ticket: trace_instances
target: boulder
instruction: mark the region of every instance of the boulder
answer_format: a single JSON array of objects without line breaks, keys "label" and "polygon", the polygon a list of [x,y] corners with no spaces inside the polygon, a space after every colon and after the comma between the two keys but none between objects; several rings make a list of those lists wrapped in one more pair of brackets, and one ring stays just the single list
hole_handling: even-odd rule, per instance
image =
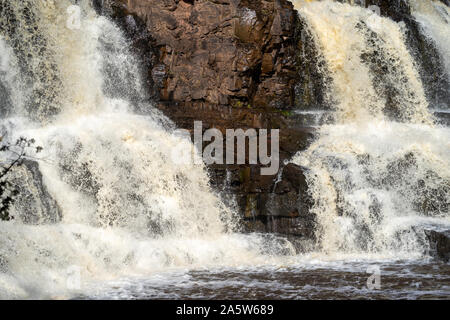
[{"label": "boulder", "polygon": [[22,164],[13,168],[8,177],[9,181],[20,192],[12,206],[11,216],[27,224],[38,224],[55,223],[61,220],[62,215],[61,210],[56,202],[49,193],[42,179],[42,175],[39,168],[39,164],[35,161],[31,160],[24,160]]}]

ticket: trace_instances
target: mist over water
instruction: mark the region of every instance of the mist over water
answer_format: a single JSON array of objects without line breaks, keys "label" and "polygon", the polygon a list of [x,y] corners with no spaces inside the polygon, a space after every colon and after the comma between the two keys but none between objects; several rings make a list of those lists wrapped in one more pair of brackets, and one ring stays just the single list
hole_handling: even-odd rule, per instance
[{"label": "mist over water", "polygon": [[[169,283],[187,270],[216,270],[264,270],[277,273],[280,268],[342,268],[341,261],[426,259],[428,246],[422,228],[449,228],[450,128],[435,125],[416,67],[405,43],[403,26],[359,7],[327,1],[317,2],[293,1],[302,18],[306,21],[333,80],[328,89],[328,98],[336,105],[333,124],[320,127],[318,140],[292,161],[308,168],[308,181],[315,203],[313,209],[318,221],[316,251],[298,255],[290,242],[277,236],[239,233],[239,220],[211,189],[205,166],[171,162],[173,150],[194,148],[191,142],[175,135],[173,124],[152,107],[142,87],[138,60],[134,58],[121,31],[105,17],[98,16],[87,1],[79,1],[82,15],[80,28],[67,28],[67,11],[70,1],[0,1],[2,11],[0,21],[0,134],[6,141],[14,141],[21,136],[37,139],[35,144],[44,147],[43,153],[35,155],[43,186],[52,201],[45,202],[28,171],[17,169],[16,176],[26,182],[30,192],[19,198],[13,209],[14,221],[0,223],[0,298],[70,298],[82,295],[103,297],[93,293],[97,284],[128,277],[148,278],[150,282],[159,277]],[[386,62],[387,72],[380,73],[372,59],[375,54]]]}]

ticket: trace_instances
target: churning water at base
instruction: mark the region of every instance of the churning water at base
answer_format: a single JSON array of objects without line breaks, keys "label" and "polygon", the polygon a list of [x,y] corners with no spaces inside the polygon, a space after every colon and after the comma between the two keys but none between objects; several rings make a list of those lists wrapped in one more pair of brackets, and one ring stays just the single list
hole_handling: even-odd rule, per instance
[{"label": "churning water at base", "polygon": [[[193,270],[180,270],[172,273],[156,274],[146,278],[128,278],[101,284],[87,291],[86,295],[78,296],[79,299],[223,299],[245,299],[258,300],[271,299],[275,300],[282,299],[296,300],[311,299],[448,299],[449,292],[450,268],[449,264],[431,264],[427,262],[420,262],[413,264],[401,261],[393,262],[380,261],[352,262],[327,262],[306,258],[302,261],[286,266],[265,266],[230,268],[216,268]],[[366,269],[379,267],[381,271],[381,290],[370,290],[367,285],[368,274]]]},{"label": "churning water at base", "polygon": [[[336,124],[321,127],[319,137],[308,150],[293,160],[309,168],[308,179],[316,204],[314,208],[319,223],[317,252],[297,256],[291,242],[272,235],[245,235],[234,232],[239,221],[210,188],[204,165],[172,163],[172,150],[193,148],[191,143],[173,134],[173,125],[152,108],[143,92],[137,65],[120,31],[107,19],[96,15],[87,1],[81,1],[82,19],[80,29],[66,28],[68,1],[1,1],[0,60],[1,135],[6,142],[22,136],[33,138],[45,150],[14,173],[14,177],[27,186],[13,209],[14,222],[0,222],[0,298],[180,298],[321,298],[343,297],[353,289],[349,281],[335,282],[335,278],[356,278],[364,296],[367,266],[377,260],[388,280],[396,277],[399,288],[412,287],[399,292],[397,297],[416,297],[424,290],[437,297],[448,295],[448,264],[425,264],[427,246],[421,227],[448,227],[449,171],[449,129],[434,125],[416,69],[402,38],[402,27],[389,20],[374,16],[367,10],[331,2],[310,3],[296,1],[297,7],[313,33],[333,80],[328,95],[337,104]],[[375,51],[382,53],[390,73],[377,75],[376,63],[368,63]],[[388,102],[386,83],[397,89]],[[395,263],[399,259],[413,259],[414,263]],[[397,288],[387,285],[386,293]],[[432,293],[430,276],[435,278]]]}]

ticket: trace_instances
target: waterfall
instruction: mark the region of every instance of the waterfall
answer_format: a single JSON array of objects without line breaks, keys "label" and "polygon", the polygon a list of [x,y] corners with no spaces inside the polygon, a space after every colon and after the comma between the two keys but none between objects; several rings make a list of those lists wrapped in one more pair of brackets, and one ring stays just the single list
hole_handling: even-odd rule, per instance
[{"label": "waterfall", "polygon": [[409,53],[405,44],[402,26],[389,19],[381,17],[369,10],[356,6],[328,1],[314,2],[294,1],[302,17],[313,30],[316,44],[327,63],[328,71],[333,79],[331,87],[328,91],[328,97],[335,102],[339,115],[343,121],[353,118],[372,117],[381,118],[387,113],[399,120],[419,123],[432,121],[427,109],[428,105],[422,85],[414,62]]},{"label": "waterfall", "polygon": [[450,8],[440,1],[410,0],[411,9],[413,17],[418,23],[421,32],[425,39],[431,43],[437,50],[438,58],[442,63],[442,67],[437,72],[433,72],[433,76],[438,78],[433,83],[434,86],[442,91],[445,98],[435,100],[444,100],[437,103],[432,107],[438,115],[447,119],[449,114],[448,107],[450,92],[449,84],[450,80]]},{"label": "waterfall", "polygon": [[450,8],[440,1],[430,0],[409,0],[412,8],[412,13],[414,17],[420,24],[426,36],[430,38],[434,43],[438,50],[444,63],[445,69],[448,77],[450,80]]},{"label": "waterfall", "polygon": [[319,227],[316,232],[321,250],[328,254],[371,254],[386,257],[419,257],[426,254],[427,246],[423,230],[424,226],[449,228],[450,174],[448,166],[450,158],[450,128],[435,125],[415,63],[405,43],[405,25],[380,16],[370,10],[357,6],[325,0],[321,1],[294,1],[295,7],[315,38],[316,47],[325,60],[330,74],[322,75],[332,77],[327,96],[335,106],[336,119],[332,125],[323,125],[318,132],[318,137],[309,149],[296,155],[292,161],[309,168],[307,178],[310,191],[315,203],[312,209],[316,215]]},{"label": "waterfall", "polygon": [[[36,139],[36,144],[44,148],[42,153],[29,155],[36,158],[14,173],[29,183],[29,192],[19,197],[12,211],[13,221],[0,223],[0,298],[69,297],[81,288],[67,286],[75,269],[82,280],[81,287],[85,290],[89,282],[115,278],[126,275],[140,275],[177,267],[204,267],[210,265],[227,265],[264,263],[268,259],[267,252],[275,255],[283,249],[293,252],[290,243],[255,235],[232,234],[236,220],[234,215],[211,189],[205,167],[194,163],[178,164],[172,161],[172,150],[193,149],[191,142],[173,133],[174,126],[151,106],[144,92],[135,60],[121,31],[105,17],[98,16],[90,6],[90,1],[78,1],[82,19],[78,29],[67,27],[68,7],[72,4],[69,0],[25,1],[1,1],[0,77],[3,118],[0,125],[3,140],[13,142],[20,136]],[[44,204],[40,198],[43,193],[55,200]],[[28,208],[31,213],[25,213],[22,208]],[[45,207],[53,207],[46,213]]]}]

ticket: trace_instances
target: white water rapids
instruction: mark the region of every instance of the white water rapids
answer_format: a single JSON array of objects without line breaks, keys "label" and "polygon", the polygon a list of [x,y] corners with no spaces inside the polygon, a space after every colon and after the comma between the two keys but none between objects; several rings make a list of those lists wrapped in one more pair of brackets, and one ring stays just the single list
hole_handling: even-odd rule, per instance
[{"label": "white water rapids", "polygon": [[[421,256],[426,247],[426,240],[421,229],[425,226],[449,227],[450,177],[450,129],[434,124],[415,63],[405,44],[404,25],[378,15],[370,10],[355,6],[328,1],[294,1],[300,16],[305,19],[326,62],[332,81],[328,90],[330,99],[336,102],[336,124],[322,126],[319,131],[319,137],[307,151],[299,153],[292,161],[309,169],[307,178],[315,203],[313,209],[319,224],[318,234],[323,250],[331,254],[338,252],[359,253],[383,253],[387,256]],[[380,61],[375,57],[383,57],[386,69],[381,72],[375,68]],[[380,88],[382,83],[387,83],[395,89],[387,94]],[[390,108],[388,101],[395,92],[394,103]]]},{"label": "white water rapids", "polygon": [[[120,30],[107,19],[96,14],[87,1],[81,1],[82,15],[81,28],[71,30],[66,27],[68,0],[49,1],[2,1],[2,26],[8,25],[7,16],[12,15],[22,22],[0,36],[1,111],[6,115],[0,124],[0,134],[9,142],[23,136],[36,139],[36,145],[45,147],[38,160],[43,185],[57,204],[61,217],[57,223],[49,223],[33,197],[20,197],[12,213],[17,219],[0,223],[0,298],[69,298],[88,291],[89,284],[132,276],[144,277],[172,270],[245,267],[264,265],[282,266],[307,260],[309,265],[321,260],[422,258],[427,253],[423,233],[415,227],[427,225],[450,227],[448,211],[450,174],[450,129],[434,125],[414,62],[407,51],[401,25],[361,8],[329,1],[314,2],[294,1],[302,18],[306,19],[333,80],[328,96],[336,102],[336,124],[321,127],[318,138],[307,151],[298,155],[294,161],[308,168],[308,181],[316,203],[313,209],[317,216],[320,251],[297,257],[291,243],[273,236],[247,235],[233,232],[239,221],[211,189],[205,166],[192,164],[181,165],[171,162],[172,150],[179,148],[193,149],[192,143],[173,134],[173,125],[149,104],[143,91],[137,65]],[[381,52],[388,60],[389,71],[380,78],[374,77],[371,65],[361,60],[362,53],[369,55],[375,51]],[[391,108],[387,106],[383,83],[388,83],[397,89]],[[34,223],[26,223],[22,207],[36,205]],[[368,36],[373,33],[378,36],[368,45]],[[81,286],[73,285],[74,277],[81,279]],[[134,110],[146,110],[145,115],[137,114]],[[388,115],[395,115],[395,122]]]},{"label": "white water rapids", "polygon": [[434,0],[410,0],[413,16],[419,23],[423,29],[424,34],[434,42],[443,60],[447,75],[450,80],[450,8],[441,2]]}]

